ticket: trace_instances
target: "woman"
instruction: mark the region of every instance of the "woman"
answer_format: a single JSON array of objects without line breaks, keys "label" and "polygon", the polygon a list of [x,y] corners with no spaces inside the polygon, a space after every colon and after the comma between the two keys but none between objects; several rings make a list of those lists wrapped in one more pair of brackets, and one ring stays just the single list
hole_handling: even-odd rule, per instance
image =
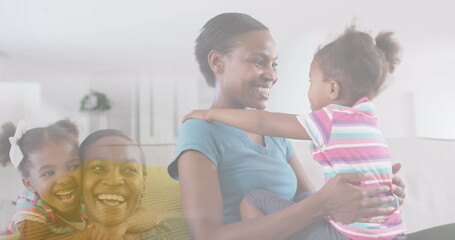
[{"label": "woman", "polygon": [[144,232],[153,227],[158,221],[157,216],[148,211],[139,210],[139,206],[144,192],[145,184],[145,178],[147,174],[144,155],[142,150],[134,141],[121,131],[110,129],[106,129],[97,131],[88,136],[80,145],[80,155],[83,162],[82,177],[83,181],[82,188],[84,198],[90,222],[96,222],[103,225],[95,224],[93,231],[97,231],[103,228],[105,235],[103,239],[110,239],[123,236],[126,239],[149,239],[144,237]]},{"label": "woman", "polygon": [[[216,122],[209,123],[193,119],[182,124],[177,142],[175,158],[168,168],[169,173],[172,177],[180,179],[185,217],[190,231],[194,239],[287,239],[300,230],[305,229],[311,230],[311,224],[317,224],[325,216],[330,216],[338,221],[349,223],[355,221],[372,222],[367,216],[374,216],[392,213],[393,209],[378,206],[395,201],[389,197],[370,197],[380,193],[387,192],[388,188],[383,186],[366,188],[357,188],[352,185],[366,179],[364,174],[342,174],[327,182],[322,189],[316,192],[295,155],[290,142],[286,139],[256,135]],[[270,88],[277,82],[275,43],[268,30],[263,24],[248,15],[236,13],[225,13],[217,16],[207,22],[196,41],[196,57],[201,70],[209,85],[215,88],[215,96],[211,108],[227,108],[242,109],[246,108],[265,109],[269,96]],[[240,221],[240,202],[244,195],[254,189],[263,189],[289,199],[303,192],[315,192],[314,194],[290,207],[272,214],[245,221]],[[395,193],[404,198],[403,185],[399,178],[395,178]],[[399,165],[395,165],[395,172],[399,169]]]}]

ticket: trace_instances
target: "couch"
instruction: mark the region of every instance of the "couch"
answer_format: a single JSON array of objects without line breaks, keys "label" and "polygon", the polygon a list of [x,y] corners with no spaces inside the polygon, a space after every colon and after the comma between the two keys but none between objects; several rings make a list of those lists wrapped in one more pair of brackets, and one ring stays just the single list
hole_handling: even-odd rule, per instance
[{"label": "couch", "polygon": [[[455,175],[452,174],[455,169],[455,141],[446,140],[415,138],[402,138],[398,139],[388,139],[391,153],[395,162],[399,162],[403,165],[400,175],[406,183],[406,200],[402,207],[402,212],[408,228],[408,233],[439,225],[450,223],[455,223],[455,216],[452,212],[451,204],[455,199],[455,191],[452,191],[451,182],[455,180]],[[149,172],[146,184],[146,192],[143,204],[156,207],[160,215],[165,219],[182,219],[181,202],[178,182],[168,177],[166,167],[173,155],[174,145],[143,145]],[[11,203],[15,198],[18,190],[21,186],[20,177],[12,167],[0,168],[0,189],[2,193],[0,200],[0,226],[3,230],[14,211],[14,207]],[[320,166],[311,158],[308,141],[293,141],[296,153],[316,188],[320,188],[323,184]],[[174,236],[185,236],[185,226],[179,221],[171,221],[166,227],[173,229]]]}]

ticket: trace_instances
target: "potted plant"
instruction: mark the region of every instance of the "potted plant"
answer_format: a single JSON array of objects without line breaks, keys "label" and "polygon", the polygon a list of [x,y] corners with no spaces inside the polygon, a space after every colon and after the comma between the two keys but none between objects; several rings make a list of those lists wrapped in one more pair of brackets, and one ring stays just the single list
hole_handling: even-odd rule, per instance
[{"label": "potted plant", "polygon": [[100,92],[94,91],[92,90],[91,92],[83,97],[81,101],[80,110],[83,111],[106,111],[110,109],[111,107],[110,101],[105,94]]},{"label": "potted plant", "polygon": [[93,115],[98,118],[98,124],[97,129],[103,129],[107,128],[107,116],[106,112],[110,109],[111,109],[111,103],[107,96],[103,93],[96,91],[91,90],[89,94],[85,95],[82,99],[80,103],[80,110],[83,111],[90,113],[90,115]]}]

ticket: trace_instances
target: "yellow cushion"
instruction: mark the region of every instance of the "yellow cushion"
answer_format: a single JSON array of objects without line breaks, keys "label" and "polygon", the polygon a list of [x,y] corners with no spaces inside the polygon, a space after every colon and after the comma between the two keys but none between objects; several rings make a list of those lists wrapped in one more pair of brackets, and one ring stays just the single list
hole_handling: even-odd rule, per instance
[{"label": "yellow cushion", "polygon": [[[169,177],[167,171],[167,167],[161,166],[147,166],[147,174],[145,186],[145,193],[141,205],[148,209],[152,209],[163,221],[149,233],[147,238],[154,239],[190,239],[183,215],[179,182]],[[152,235],[156,237],[148,237]]]}]

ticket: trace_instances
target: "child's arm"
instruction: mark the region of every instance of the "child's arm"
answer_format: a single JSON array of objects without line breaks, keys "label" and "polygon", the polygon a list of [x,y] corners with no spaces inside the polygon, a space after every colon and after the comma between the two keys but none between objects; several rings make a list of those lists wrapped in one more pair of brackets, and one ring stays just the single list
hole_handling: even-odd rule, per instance
[{"label": "child's arm", "polygon": [[140,236],[141,236],[141,232],[133,232],[135,233],[126,232],[126,228],[120,229],[121,224],[108,227],[98,223],[94,223],[89,225],[93,230],[89,239],[92,240],[103,240],[107,239],[112,240],[118,240],[137,239],[141,239]]},{"label": "child's arm", "polygon": [[142,207],[138,207],[138,208],[134,214],[127,218],[126,222],[124,223],[127,228],[127,232],[143,232],[148,230],[156,226],[162,219],[159,218],[159,217],[153,210]]},{"label": "child's arm", "polygon": [[77,240],[90,239],[91,229],[87,229],[67,234],[53,234],[49,232],[48,227],[44,224],[40,222],[34,221],[24,220],[19,223],[18,227],[20,234],[20,239],[27,240],[59,240],[57,239],[66,240]]},{"label": "child's arm", "polygon": [[88,228],[93,229],[91,236],[92,240],[105,239],[122,239],[126,233],[140,233],[148,230],[156,226],[160,221],[157,215],[151,210],[139,207],[134,214],[127,218],[126,221],[117,225],[108,227],[98,223],[93,223],[88,226]]},{"label": "child's arm", "polygon": [[295,115],[279,113],[273,113],[260,110],[227,109],[211,109],[207,110],[196,110],[185,116],[184,121],[192,118],[196,118],[208,121],[217,121],[257,134],[267,136],[273,136],[297,139],[311,140],[305,128],[300,124]]},{"label": "child's arm", "polygon": [[92,233],[91,234],[91,240],[101,240],[106,239],[121,240],[126,233],[127,227],[122,224],[111,226],[109,227],[102,224],[96,223],[92,223],[86,228],[93,229]]}]

